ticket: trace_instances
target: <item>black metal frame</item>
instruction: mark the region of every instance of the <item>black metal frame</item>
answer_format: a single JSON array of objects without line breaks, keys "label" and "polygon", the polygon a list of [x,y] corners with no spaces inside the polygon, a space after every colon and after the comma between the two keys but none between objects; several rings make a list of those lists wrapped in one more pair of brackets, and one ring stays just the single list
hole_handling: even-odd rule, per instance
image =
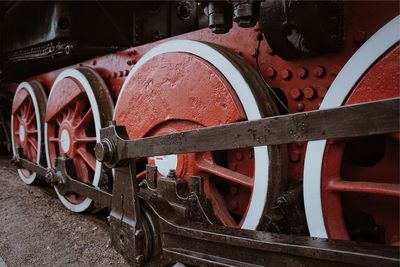
[{"label": "black metal frame", "polygon": [[195,265],[232,266],[271,266],[275,265],[298,266],[352,266],[357,265],[390,266],[399,266],[399,249],[388,246],[287,235],[279,235],[264,232],[225,228],[219,225],[203,192],[203,178],[198,176],[191,177],[189,186],[172,172],[166,177],[157,177],[156,167],[147,166],[147,177],[138,184],[136,179],[135,158],[149,156],[183,153],[277,144],[323,139],[381,134],[399,131],[400,98],[391,99],[331,109],[293,114],[196,130],[163,136],[133,140],[129,140],[125,128],[112,123],[100,131],[101,142],[96,145],[95,152],[97,160],[102,161],[106,167],[114,169],[114,182],[112,194],[73,179],[74,169],[70,159],[64,156],[58,159],[56,170],[45,168],[21,158],[21,150],[13,160],[17,167],[31,170],[44,177],[45,181],[56,187],[61,193],[74,192],[91,198],[101,205],[111,208],[110,219],[110,232],[113,246],[133,265],[150,265],[155,266],[178,262]]}]

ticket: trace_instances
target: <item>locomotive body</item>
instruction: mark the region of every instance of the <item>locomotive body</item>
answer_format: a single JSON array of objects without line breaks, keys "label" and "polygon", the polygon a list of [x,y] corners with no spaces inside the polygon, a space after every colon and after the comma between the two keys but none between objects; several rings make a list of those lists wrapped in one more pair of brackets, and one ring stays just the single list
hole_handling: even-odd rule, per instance
[{"label": "locomotive body", "polygon": [[[227,3],[235,12],[238,24],[222,27],[214,15],[222,11],[208,2],[193,3],[173,2],[173,11],[180,10],[180,22],[186,22],[155,41],[145,34],[134,42],[132,47],[96,57],[100,50],[90,50],[84,61],[66,66],[63,62],[71,62],[66,54],[52,66],[48,58],[31,71],[9,74],[2,89],[15,93],[11,111],[11,132],[14,154],[17,146],[23,148],[25,159],[55,169],[58,156],[66,155],[73,160],[77,180],[111,192],[114,173],[95,158],[94,145],[100,141],[100,129],[112,120],[125,126],[130,139],[158,136],[236,122],[399,97],[399,2],[346,2],[271,1],[252,3],[257,24],[240,16],[234,1]],[[138,182],[146,176],[146,163],[157,166],[159,176],[168,176],[172,168],[178,178],[188,182],[193,175],[204,176],[204,190],[218,223],[225,226],[287,234],[360,241],[399,246],[399,133],[393,133],[366,137],[327,140],[194,153],[138,158],[136,166]],[[71,192],[58,195],[65,206],[75,212],[97,209],[96,204],[89,198]],[[22,66],[32,68],[35,57],[17,63],[15,53],[8,53],[8,62],[14,71]],[[18,174],[30,185],[40,179],[34,172],[22,169]],[[206,7],[211,30],[204,27],[200,13]],[[162,2],[158,8],[152,7],[154,16],[164,14]],[[112,30],[106,29],[107,48],[113,40]],[[284,13],[277,5],[286,4]]]}]

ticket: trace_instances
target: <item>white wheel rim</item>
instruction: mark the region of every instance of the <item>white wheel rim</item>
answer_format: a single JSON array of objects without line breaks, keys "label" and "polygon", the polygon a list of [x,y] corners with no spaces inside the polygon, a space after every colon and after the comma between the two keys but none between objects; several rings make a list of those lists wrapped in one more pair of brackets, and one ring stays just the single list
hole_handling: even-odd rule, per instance
[{"label": "white wheel rim", "polygon": [[[36,163],[40,165],[41,155],[41,141],[42,143],[41,136],[42,138],[40,112],[36,96],[31,84],[27,82],[23,82],[21,83],[20,83],[16,90],[15,95],[22,89],[26,89],[32,99],[35,114],[37,130],[37,149],[38,147],[37,154],[37,158]],[[27,184],[31,184],[34,182],[37,175],[36,172],[33,173],[29,176],[28,177],[23,174],[22,170],[18,169],[17,171],[18,173],[20,178]],[[14,120],[14,116],[12,114],[11,119],[11,136],[13,155],[16,156],[16,150],[14,138],[14,132],[15,132],[13,124]]]},{"label": "white wheel rim", "polygon": [[[96,141],[99,142],[100,140],[100,131],[101,127],[100,114],[96,99],[94,95],[93,90],[89,82],[85,76],[79,71],[75,69],[68,69],[59,74],[53,85],[48,98],[49,99],[48,103],[50,103],[51,97],[53,92],[54,92],[53,88],[55,88],[59,82],[66,78],[70,77],[75,79],[81,84],[85,91],[87,95],[92,109],[96,135]],[[67,200],[64,196],[60,194],[56,188],[55,189],[57,194],[60,200],[66,208],[74,212],[81,212],[86,210],[92,204],[92,199],[87,198],[82,202],[78,204],[73,204]],[[100,180],[101,170],[101,163],[96,160],[96,166],[95,170],[92,184],[96,187],[98,186]],[[48,166],[51,166],[51,162],[49,156],[48,134],[47,133],[48,129],[48,125],[46,122],[44,126],[45,140],[45,144],[46,158]]]},{"label": "white wheel rim", "polygon": [[[400,16],[397,16],[377,32],[361,46],[361,48],[353,55],[340,72],[330,87],[319,109],[327,109],[342,106],[345,100],[356,84],[363,75],[369,68],[378,59],[389,49],[400,40],[399,26],[400,24]],[[328,237],[323,218],[321,195],[321,175],[323,160],[326,144],[326,140],[308,141],[305,159],[303,189],[306,217],[309,230],[311,236],[324,238]]]},{"label": "white wheel rim", "polygon": [[[261,114],[258,108],[256,100],[248,84],[240,72],[228,59],[215,49],[208,45],[197,41],[185,40],[176,40],[166,42],[157,46],[146,53],[131,70],[121,89],[120,96],[122,95],[130,80],[135,74],[138,69],[153,57],[166,53],[180,52],[187,53],[197,56],[207,61],[218,69],[218,70],[230,84],[234,90],[242,105],[248,120],[255,120],[261,118]],[[242,225],[242,229],[249,229],[254,230],[258,225],[263,213],[267,197],[269,177],[269,159],[267,146],[254,147],[255,170],[254,183],[252,195],[246,216]],[[119,96],[115,110],[118,110]]]}]

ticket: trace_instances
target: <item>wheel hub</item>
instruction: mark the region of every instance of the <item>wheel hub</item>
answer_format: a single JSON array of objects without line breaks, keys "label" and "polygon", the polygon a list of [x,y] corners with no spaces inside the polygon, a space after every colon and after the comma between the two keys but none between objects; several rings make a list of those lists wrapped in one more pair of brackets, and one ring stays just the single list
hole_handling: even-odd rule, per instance
[{"label": "wheel hub", "polygon": [[23,142],[25,141],[25,127],[21,124],[19,128],[19,137],[22,143]]},{"label": "wheel hub", "polygon": [[71,136],[68,130],[67,129],[63,129],[61,132],[60,137],[60,145],[62,149],[63,153],[68,153],[70,149],[71,145]]}]

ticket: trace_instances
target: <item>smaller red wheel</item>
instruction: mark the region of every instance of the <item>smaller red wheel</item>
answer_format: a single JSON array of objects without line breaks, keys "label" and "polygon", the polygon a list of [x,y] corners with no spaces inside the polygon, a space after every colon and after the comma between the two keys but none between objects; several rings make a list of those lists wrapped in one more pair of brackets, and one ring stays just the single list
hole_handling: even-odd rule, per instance
[{"label": "smaller red wheel", "polygon": [[[69,69],[64,71],[59,75],[54,83],[50,93],[46,111],[45,126],[45,140],[46,156],[48,165],[54,168],[58,157],[64,154],[68,156],[73,162],[77,180],[95,186],[99,186],[101,175],[101,163],[96,160],[94,154],[94,147],[96,143],[100,141],[99,132],[101,128],[106,126],[107,122],[112,119],[113,109],[113,103],[109,92],[103,80],[94,70],[87,68],[80,68],[78,69]],[[73,192],[69,192],[64,196],[60,194],[56,190],[61,202],[70,210],[76,212],[81,212],[87,210],[92,207],[92,200]]]},{"label": "smaller red wheel", "polygon": [[[42,152],[41,148],[42,140],[43,126],[45,110],[47,99],[46,93],[40,83],[36,81],[28,82],[22,82],[18,87],[15,93],[12,107],[11,126],[11,132],[13,153],[15,156],[17,147],[22,148],[24,157],[30,161],[40,164],[43,160]],[[37,173],[24,169],[19,169],[18,173],[21,179],[27,184],[31,184],[38,180]]]}]

